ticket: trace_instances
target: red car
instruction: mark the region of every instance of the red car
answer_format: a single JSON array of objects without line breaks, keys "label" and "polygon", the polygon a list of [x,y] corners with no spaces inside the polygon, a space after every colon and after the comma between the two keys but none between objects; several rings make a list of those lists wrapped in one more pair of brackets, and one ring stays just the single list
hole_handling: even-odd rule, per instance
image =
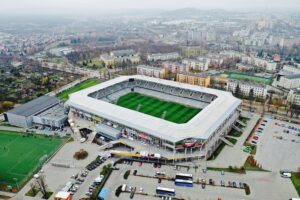
[{"label": "red car", "polygon": [[232,187],[232,184],[229,180],[228,183],[228,187]]}]

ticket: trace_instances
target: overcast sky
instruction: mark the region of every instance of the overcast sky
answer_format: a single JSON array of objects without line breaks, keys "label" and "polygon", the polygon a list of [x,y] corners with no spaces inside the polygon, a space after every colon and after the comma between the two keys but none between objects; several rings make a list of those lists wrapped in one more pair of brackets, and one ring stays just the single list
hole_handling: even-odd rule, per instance
[{"label": "overcast sky", "polygon": [[300,0],[0,0],[0,14],[77,14],[96,14],[118,12],[125,12],[129,10],[146,9],[162,9],[166,10],[190,7],[202,9],[216,9],[237,10],[241,10],[245,11],[250,10],[270,11],[274,10],[279,11],[300,11]]}]

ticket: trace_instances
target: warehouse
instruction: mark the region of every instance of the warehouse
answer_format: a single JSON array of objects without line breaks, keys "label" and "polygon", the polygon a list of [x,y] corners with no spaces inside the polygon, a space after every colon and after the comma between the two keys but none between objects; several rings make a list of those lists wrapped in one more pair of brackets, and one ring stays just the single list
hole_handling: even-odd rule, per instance
[{"label": "warehouse", "polygon": [[35,124],[39,124],[48,126],[53,127],[62,127],[65,123],[67,119],[67,116],[64,111],[64,108],[61,102],[58,98],[50,96],[42,96],[40,97],[13,109],[6,112],[5,115],[5,119],[12,125],[20,127],[27,128],[31,127]]}]

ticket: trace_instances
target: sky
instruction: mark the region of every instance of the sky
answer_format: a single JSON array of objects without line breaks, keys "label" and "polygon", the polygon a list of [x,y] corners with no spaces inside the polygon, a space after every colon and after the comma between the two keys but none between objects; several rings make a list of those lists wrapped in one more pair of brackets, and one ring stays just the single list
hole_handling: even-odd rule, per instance
[{"label": "sky", "polygon": [[247,11],[259,10],[260,11],[300,11],[300,0],[0,0],[0,14],[9,15],[18,15],[29,14],[38,15],[43,14],[47,15],[70,14],[74,15],[87,14],[104,14],[125,12],[136,10],[150,10],[154,9],[171,10],[189,7],[203,9],[218,9]]}]

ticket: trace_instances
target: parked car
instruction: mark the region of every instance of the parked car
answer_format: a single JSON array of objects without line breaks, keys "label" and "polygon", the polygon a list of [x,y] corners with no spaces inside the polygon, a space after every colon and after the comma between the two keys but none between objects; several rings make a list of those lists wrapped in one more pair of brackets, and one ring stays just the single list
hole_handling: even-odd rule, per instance
[{"label": "parked car", "polygon": [[244,187],[244,183],[240,182],[239,181],[239,186],[242,190]]},{"label": "parked car", "polygon": [[205,189],[205,185],[207,184],[203,183],[201,185],[202,189]]},{"label": "parked car", "polygon": [[228,183],[228,187],[232,187],[232,184],[229,180]]},{"label": "parked car", "polygon": [[221,186],[224,187],[225,187],[225,181],[221,180]]},{"label": "parked car", "polygon": [[237,186],[236,182],[233,181],[232,184],[232,185],[235,189]]}]

